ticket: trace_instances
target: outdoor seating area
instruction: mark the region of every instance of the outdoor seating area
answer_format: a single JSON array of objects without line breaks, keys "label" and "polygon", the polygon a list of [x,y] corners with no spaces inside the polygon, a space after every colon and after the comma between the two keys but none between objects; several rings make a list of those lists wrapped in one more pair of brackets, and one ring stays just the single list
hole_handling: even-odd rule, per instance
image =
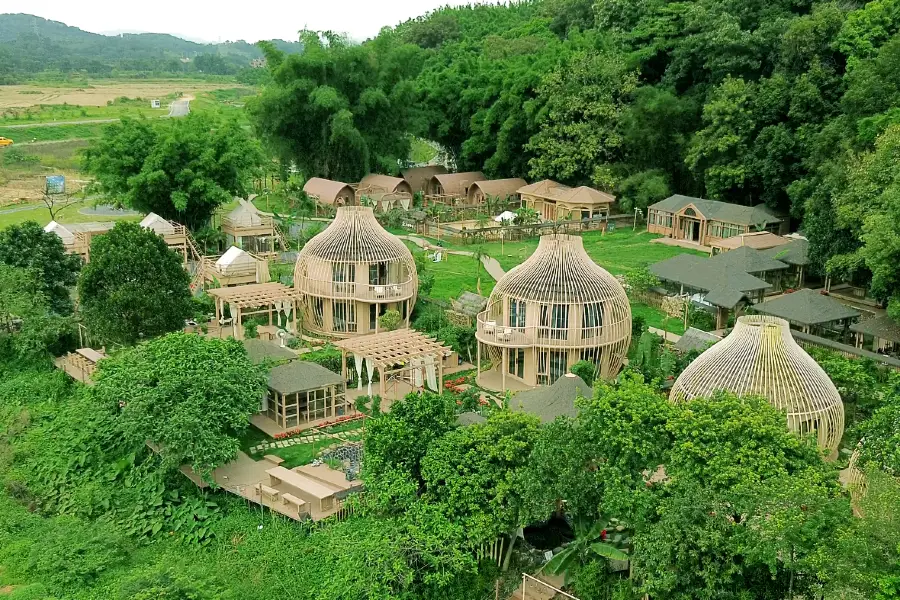
[{"label": "outdoor seating area", "polygon": [[70,352],[56,361],[56,366],[67,373],[71,377],[75,380],[88,385],[92,384],[91,378],[97,367],[97,363],[107,356],[103,351],[99,351],[89,348],[80,348],[72,352]]},{"label": "outdoor seating area", "polygon": [[313,362],[298,360],[294,360],[271,368],[268,375],[268,392],[262,401],[260,412],[251,419],[252,424],[270,436],[288,431],[315,426],[324,421],[353,412],[353,405],[347,401],[344,382],[339,375]]},{"label": "outdoor seating area", "polygon": [[300,294],[294,289],[276,282],[209,289],[207,293],[214,298],[215,304],[214,320],[210,325],[209,332],[223,338],[232,336],[239,340],[244,338],[244,318],[255,315],[267,315],[269,326],[276,325],[292,333],[296,332],[297,311]]},{"label": "outdoor seating area", "polygon": [[[450,347],[413,329],[405,328],[342,340],[335,343],[342,356],[342,380],[349,383],[354,379],[357,383],[356,396],[378,394],[384,400],[395,400],[401,398],[411,391],[428,389],[440,393],[446,365],[457,365],[457,355]],[[353,372],[348,372],[348,357],[352,357]],[[378,378],[377,389],[372,381],[377,373]],[[363,372],[368,383],[363,385]]]},{"label": "outdoor seating area", "polygon": [[500,390],[507,390],[507,379],[516,380],[529,387],[552,384],[566,373],[572,365],[582,359],[596,364],[600,377],[611,379],[617,375],[623,363],[631,338],[631,308],[624,289],[618,280],[591,260],[584,250],[582,238],[559,234],[541,236],[537,251],[523,263],[503,276],[497,283],[484,310],[477,316],[476,335],[478,342],[478,384],[493,389],[481,373],[482,352],[486,352],[495,370],[500,372]]}]

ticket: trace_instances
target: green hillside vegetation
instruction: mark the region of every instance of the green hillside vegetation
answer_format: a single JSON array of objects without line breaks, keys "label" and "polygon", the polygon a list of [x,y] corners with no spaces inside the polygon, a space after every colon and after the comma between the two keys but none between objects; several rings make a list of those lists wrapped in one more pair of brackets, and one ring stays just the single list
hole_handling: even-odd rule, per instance
[{"label": "green hillside vegetation", "polygon": [[[80,73],[95,77],[127,76],[128,74],[233,75],[248,69],[250,61],[263,56],[258,46],[242,41],[231,41],[218,44],[202,44],[181,39],[171,35],[149,33],[108,36],[91,33],[57,22],[26,14],[1,14],[0,19],[0,84],[22,82],[39,73],[55,72],[64,77],[71,73]],[[299,52],[299,43],[274,40],[272,45],[287,53]],[[181,62],[182,56],[192,60],[186,64]]]},{"label": "green hillside vegetation", "polygon": [[[369,170],[397,171],[398,162],[409,155],[410,134],[439,143],[448,150],[460,171],[481,170],[489,177],[551,178],[572,185],[588,184],[617,194],[623,212],[646,206],[675,192],[749,205],[763,203],[787,215],[810,237],[813,271],[868,285],[876,299],[889,300],[900,288],[900,250],[888,241],[900,235],[894,169],[885,167],[897,158],[900,87],[900,1],[878,0],[866,4],[781,0],[766,3],[710,0],[671,3],[661,0],[624,4],[615,0],[548,0],[537,2],[445,8],[388,29],[359,47],[331,36],[312,37],[307,53],[287,58],[271,46],[265,50],[274,82],[252,106],[260,135],[283,157],[300,166],[305,175],[356,179]],[[900,315],[900,295],[890,309]]]}]

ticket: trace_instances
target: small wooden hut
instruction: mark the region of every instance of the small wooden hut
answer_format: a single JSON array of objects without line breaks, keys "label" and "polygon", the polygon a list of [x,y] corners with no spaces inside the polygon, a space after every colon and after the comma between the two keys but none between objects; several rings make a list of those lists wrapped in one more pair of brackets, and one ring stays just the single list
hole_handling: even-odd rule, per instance
[{"label": "small wooden hut", "polygon": [[267,283],[270,278],[268,266],[268,261],[261,257],[255,256],[239,248],[232,246],[221,257],[204,257],[202,261],[202,275],[203,285],[211,284],[226,287],[256,283]]},{"label": "small wooden hut", "polygon": [[487,180],[482,172],[463,172],[461,173],[446,173],[433,175],[428,182],[425,198],[426,203],[432,203],[454,205],[465,203],[470,186],[477,181]]},{"label": "small wooden hut", "polygon": [[500,201],[505,209],[511,204],[517,203],[520,199],[518,192],[519,189],[527,185],[526,180],[519,178],[510,178],[508,179],[478,181],[474,182],[468,189],[466,204],[471,205],[484,205],[487,199],[494,198]]},{"label": "small wooden hut", "polygon": [[353,412],[353,405],[347,401],[344,382],[341,376],[315,363],[301,360],[294,360],[274,367],[270,370],[268,378],[268,392],[262,403],[259,417],[266,419],[255,418],[252,423],[265,432],[273,435],[286,430],[315,426],[324,421]]},{"label": "small wooden hut", "polygon": [[250,202],[242,199],[239,205],[221,220],[221,228],[226,237],[226,244],[263,256],[271,256],[275,254],[279,246],[286,251],[287,246],[282,234],[274,220],[273,216],[263,213]]},{"label": "small wooden hut", "polygon": [[551,180],[544,180],[519,188],[518,192],[522,200],[522,206],[535,210],[544,221],[573,220],[601,220],[609,215],[611,205],[615,202],[615,196],[606,193],[586,186],[581,186],[573,188]]},{"label": "small wooden hut", "polygon": [[140,226],[146,229],[152,230],[164,240],[169,248],[182,255],[184,261],[193,260],[199,260],[201,257],[186,227],[176,222],[167,220],[163,218],[155,213],[151,212],[140,222]]},{"label": "small wooden hut", "polygon": [[352,187],[348,184],[342,182],[314,177],[308,180],[304,186],[303,189],[310,197],[318,203],[325,206],[332,206],[336,207],[353,205],[355,202],[355,193]]},{"label": "small wooden hut", "polygon": [[430,179],[435,175],[448,173],[446,168],[442,165],[437,165],[428,165],[420,167],[415,167],[402,170],[401,174],[403,178],[409,185],[413,193],[421,192],[425,195]]},{"label": "small wooden hut", "polygon": [[67,354],[56,362],[58,368],[64,371],[74,379],[81,382],[89,385],[93,383],[91,378],[97,367],[97,363],[107,357],[103,351],[99,351],[89,348],[81,348]]}]

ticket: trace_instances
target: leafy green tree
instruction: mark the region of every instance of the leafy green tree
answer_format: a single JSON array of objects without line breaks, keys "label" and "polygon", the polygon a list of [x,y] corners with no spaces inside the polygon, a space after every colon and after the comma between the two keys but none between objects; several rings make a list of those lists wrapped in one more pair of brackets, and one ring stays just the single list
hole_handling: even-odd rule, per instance
[{"label": "leafy green tree", "polygon": [[331,32],[302,31],[303,52],[299,54],[284,55],[271,45],[263,46],[273,81],[250,106],[256,128],[262,138],[283,160],[295,162],[303,174],[345,181],[358,181],[369,171],[397,171],[397,160],[406,159],[411,144],[407,131],[411,126],[414,90],[411,80],[421,65],[423,51],[414,45],[401,43],[389,32],[384,32],[370,44],[357,45]]},{"label": "leafy green tree", "polygon": [[45,359],[50,351],[61,353],[67,349],[68,336],[71,332],[71,319],[52,312],[41,287],[42,283],[33,271],[29,271],[0,263],[0,355],[7,361],[15,358],[28,360]]},{"label": "leafy green tree", "polygon": [[626,552],[630,544],[630,538],[625,530],[625,526],[615,519],[602,517],[592,523],[582,519],[575,520],[575,540],[552,558],[543,568],[545,572],[555,575],[564,574],[567,583],[575,573],[577,568],[599,558],[608,560],[627,561],[629,556]]},{"label": "leafy green tree", "polygon": [[60,238],[53,233],[45,232],[34,220],[0,229],[0,263],[13,267],[29,269],[38,274],[40,282],[39,288],[50,304],[51,309],[58,314],[64,315],[72,313],[71,288],[75,285],[82,260],[76,255],[67,254]]},{"label": "leafy green tree", "polygon": [[493,414],[486,423],[454,429],[435,441],[421,461],[421,472],[425,487],[424,501],[442,506],[440,511],[452,521],[462,524],[472,545],[494,541],[501,534],[512,535],[518,527],[528,524],[523,520],[522,501],[515,482],[525,468],[539,429],[539,420],[531,415],[503,411]]},{"label": "leafy green tree", "polygon": [[114,201],[142,212],[154,212],[165,218],[177,221],[195,229],[206,225],[216,208],[237,196],[245,196],[263,160],[259,146],[235,120],[223,120],[207,114],[193,113],[184,118],[171,119],[161,123],[125,118],[120,122],[107,126],[101,138],[84,152],[84,169],[96,178],[101,191]]},{"label": "leafy green tree", "polygon": [[379,325],[386,331],[392,331],[398,328],[403,319],[398,311],[393,309],[387,311],[379,317]]},{"label": "leafy green tree", "polygon": [[572,365],[570,371],[574,374],[579,376],[588,386],[592,386],[597,369],[595,364],[589,361],[581,360]]},{"label": "leafy green tree", "polygon": [[126,350],[99,363],[92,392],[97,401],[106,405],[120,407],[119,426],[124,437],[137,443],[147,439],[156,448],[167,466],[176,468],[185,463],[206,477],[214,469],[234,458],[239,447],[239,435],[249,424],[249,418],[256,411],[265,392],[265,377],[261,369],[253,365],[241,344],[234,340],[209,339],[193,334],[173,333]]},{"label": "leafy green tree", "polygon": [[120,222],[109,232],[92,240],[91,260],[83,269],[78,285],[82,317],[92,335],[111,342],[126,344],[180,329],[193,310],[189,286],[190,278],[182,266],[180,257],[170,249],[158,235],[134,223]]}]

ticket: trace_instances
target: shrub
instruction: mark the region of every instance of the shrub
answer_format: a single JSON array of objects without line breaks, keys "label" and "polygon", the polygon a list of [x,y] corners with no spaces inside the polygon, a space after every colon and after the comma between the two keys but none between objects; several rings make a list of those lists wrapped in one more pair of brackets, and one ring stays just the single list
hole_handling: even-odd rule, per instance
[{"label": "shrub", "polygon": [[596,365],[589,361],[581,360],[572,365],[571,369],[571,373],[577,375],[589,386],[593,385],[596,369]]},{"label": "shrub", "polygon": [[402,320],[400,312],[392,309],[387,311],[379,317],[379,326],[386,331],[392,331],[398,328]]}]

